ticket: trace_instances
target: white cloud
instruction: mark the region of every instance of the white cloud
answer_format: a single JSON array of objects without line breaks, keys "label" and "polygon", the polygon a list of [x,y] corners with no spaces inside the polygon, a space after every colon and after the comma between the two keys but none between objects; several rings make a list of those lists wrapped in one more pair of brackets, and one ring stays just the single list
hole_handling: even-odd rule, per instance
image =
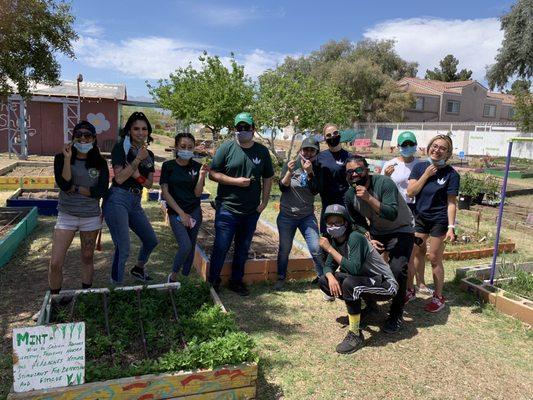
[{"label": "white cloud", "polygon": [[96,21],[92,20],[81,20],[77,27],[77,32],[82,35],[85,35],[95,37],[99,37],[104,33],[104,29],[100,26],[98,25]]},{"label": "white cloud", "polygon": [[227,6],[214,3],[196,2],[187,5],[187,11],[191,12],[201,18],[202,22],[212,25],[219,26],[233,26],[238,27],[239,24],[255,20],[269,18],[281,18],[285,16],[285,11],[282,7],[275,10],[262,8],[257,6],[241,7]]},{"label": "white cloud", "polygon": [[432,69],[438,66],[438,62],[448,54],[453,54],[460,61],[458,69],[466,68],[473,70],[473,78],[481,82],[485,81],[486,66],[492,64],[503,39],[503,33],[500,29],[500,21],[496,18],[492,18],[465,20],[448,20],[427,17],[423,18],[399,19],[382,22],[365,31],[364,37],[374,39],[395,39],[397,52],[403,59],[419,62],[418,76],[423,77],[427,69]]},{"label": "white cloud", "polygon": [[[117,43],[93,37],[81,36],[74,46],[75,54],[82,64],[95,68],[114,70],[135,78],[150,79],[166,78],[179,67],[186,67],[190,63],[195,67],[199,67],[200,63],[198,59],[204,49],[209,50],[210,46],[197,43],[190,43],[163,37],[130,38]],[[278,52],[268,52],[260,49],[256,49],[246,54],[236,54],[237,61],[245,66],[245,72],[254,79],[265,70],[274,67],[284,59],[286,55]],[[221,57],[223,64],[229,66],[229,57]]]}]

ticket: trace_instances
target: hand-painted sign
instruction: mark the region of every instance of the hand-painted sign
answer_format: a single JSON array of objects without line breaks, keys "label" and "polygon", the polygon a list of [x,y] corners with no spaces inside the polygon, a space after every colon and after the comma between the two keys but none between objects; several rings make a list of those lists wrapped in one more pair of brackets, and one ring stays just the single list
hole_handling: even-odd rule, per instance
[{"label": "hand-painted sign", "polygon": [[63,324],[17,328],[13,329],[13,360],[14,392],[24,392],[32,390],[84,384],[85,374],[85,322],[80,322]]}]

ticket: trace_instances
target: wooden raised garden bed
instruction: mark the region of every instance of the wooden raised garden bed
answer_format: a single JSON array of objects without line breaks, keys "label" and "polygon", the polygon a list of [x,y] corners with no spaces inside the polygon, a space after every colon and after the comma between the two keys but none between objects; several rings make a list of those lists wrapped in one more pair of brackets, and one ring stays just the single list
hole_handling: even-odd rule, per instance
[{"label": "wooden raised garden bed", "polygon": [[12,208],[2,207],[0,210],[0,267],[4,266],[9,260],[20,244],[33,230],[37,224],[37,209],[34,207],[22,207]]},{"label": "wooden raised garden bed", "polygon": [[[453,246],[447,247],[447,248],[452,250],[446,250],[443,254],[443,259],[448,260],[459,260],[478,259],[482,258],[491,257],[494,251],[494,247],[482,247],[478,249],[463,249],[453,250]],[[515,243],[510,241],[505,242],[500,242],[498,248],[498,254],[503,253],[509,253],[515,251]]]},{"label": "wooden raised garden bed", "polygon": [[17,161],[5,167],[0,170],[0,190],[23,188],[32,189],[52,189],[55,187],[55,183],[53,167],[53,163],[45,162],[37,162]]},{"label": "wooden raised garden bed", "polygon": [[45,189],[17,189],[6,201],[6,205],[9,207],[37,207],[39,215],[57,215],[58,211],[57,209],[58,203],[59,189],[53,189],[49,190]]},{"label": "wooden raised garden bed", "polygon": [[528,285],[519,286],[523,292],[508,284],[518,276],[529,277],[529,282],[531,282],[533,271],[533,262],[525,262],[527,263],[511,264],[512,268],[504,263],[499,263],[496,265],[494,285],[490,285],[491,265],[481,265],[477,266],[460,268],[456,270],[456,278],[460,279],[462,289],[474,294],[480,301],[487,302],[494,305],[499,310],[504,313],[512,316],[533,326],[533,299],[530,294],[525,294],[532,289],[524,291],[523,287]]},{"label": "wooden raised garden bed", "polygon": [[106,288],[62,292],[58,295],[51,296],[49,292],[45,295],[39,321],[44,324],[85,320],[86,384],[20,393],[11,392],[7,399],[114,399],[118,400],[143,399],[254,399],[256,394],[257,360],[251,339],[237,329],[233,316],[225,311],[216,293],[204,283],[190,281],[182,285],[178,283],[127,287],[110,290]]},{"label": "wooden raised garden bed", "polygon": [[[260,219],[250,247],[249,256],[245,266],[244,282],[251,283],[266,281],[276,281],[278,277],[277,272],[277,258],[279,242],[277,230]],[[194,261],[194,265],[198,273],[205,280],[209,279],[210,257],[215,235],[214,223],[215,211],[209,204],[202,203],[203,221],[198,237]],[[313,261],[308,252],[295,244],[290,255],[287,273],[287,279],[304,279],[316,277]],[[233,249],[233,244],[228,254],[221,273],[222,282],[227,282],[231,275],[231,268]]]}]

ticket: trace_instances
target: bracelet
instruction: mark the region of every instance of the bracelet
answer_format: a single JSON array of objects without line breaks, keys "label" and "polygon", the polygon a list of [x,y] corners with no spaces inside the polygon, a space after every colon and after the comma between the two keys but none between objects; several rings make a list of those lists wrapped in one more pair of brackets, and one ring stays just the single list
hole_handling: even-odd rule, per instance
[{"label": "bracelet", "polygon": [[142,176],[137,177],[136,180],[139,184],[143,185],[146,181],[146,178],[145,177],[141,175]]},{"label": "bracelet", "polygon": [[455,225],[448,225],[448,230],[450,228],[455,229]]}]

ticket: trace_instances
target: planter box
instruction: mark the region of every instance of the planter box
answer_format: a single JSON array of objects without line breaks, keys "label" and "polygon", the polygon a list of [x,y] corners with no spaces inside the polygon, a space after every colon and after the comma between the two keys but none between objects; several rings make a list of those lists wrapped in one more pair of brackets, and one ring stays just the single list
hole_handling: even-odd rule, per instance
[{"label": "planter box", "polygon": [[[212,370],[202,370],[180,371],[173,373],[153,374],[115,379],[72,386],[19,393],[12,392],[7,396],[8,400],[25,399],[38,399],[42,400],[65,399],[85,399],[100,400],[104,399],[123,400],[191,399],[255,399],[258,368],[257,362],[223,366]],[[50,319],[51,298],[48,291],[44,299],[38,323],[45,323]],[[71,291],[62,291],[60,295],[71,295],[75,293],[108,291],[108,288]],[[171,286],[179,286],[179,284],[164,284],[148,285],[147,288],[166,289]],[[224,307],[215,291],[211,289],[211,295],[215,304],[220,305],[225,312]],[[132,290],[143,288],[141,286],[119,288],[114,290]]]},{"label": "planter box", "polygon": [[[468,267],[462,267],[456,269],[456,278],[459,279],[471,277],[475,277],[481,280],[486,280],[490,278],[491,264],[486,264],[482,265]],[[533,262],[519,263],[516,267],[521,269],[527,272],[533,273]],[[498,278],[502,264],[497,262],[496,266],[495,277]]]},{"label": "planter box", "polygon": [[[54,176],[46,175],[30,175],[26,176],[0,176],[0,190],[4,190],[22,188],[33,189],[52,189],[56,187]],[[17,161],[5,167],[0,170],[0,175],[5,175],[19,167],[49,167],[53,166],[53,163],[45,162],[37,162]]]},{"label": "planter box", "polygon": [[[508,177],[514,179],[524,179],[533,177],[533,172],[529,171],[520,171],[514,170],[516,171],[509,171],[509,173]],[[492,169],[488,168],[490,169],[485,169],[484,173],[485,172],[492,175],[500,177],[503,177],[505,173],[505,170],[501,169]]]},{"label": "planter box", "polygon": [[25,213],[25,216],[15,225],[7,230],[0,238],[0,268],[4,266],[9,260],[20,244],[33,230],[37,224],[38,218],[37,208],[33,207],[28,207],[6,208],[2,207],[0,210],[0,214],[4,211],[19,211]]},{"label": "planter box", "polygon": [[[35,192],[42,191],[39,189],[17,189],[6,201],[6,205],[9,207],[37,207],[38,213],[40,215],[44,215],[49,216],[58,214],[57,205],[58,207],[58,199],[31,199],[19,198],[23,192]],[[58,193],[60,189],[55,189],[50,191]]]},{"label": "planter box", "polygon": [[[494,305],[499,311],[518,319],[530,325],[533,325],[533,302],[522,298],[513,293],[509,293],[504,290],[491,285],[487,283],[480,284],[471,282],[468,280],[471,278],[463,278],[461,281],[461,286],[464,290],[473,294],[480,300]],[[519,300],[515,300],[512,298],[508,298],[509,294]]]},{"label": "planter box", "polygon": [[[486,248],[468,250],[446,251],[443,254],[443,260],[457,260],[478,259],[492,256],[495,248]],[[508,241],[510,242],[499,243],[498,250],[498,254],[502,253],[513,252],[515,249],[515,243]]]}]

